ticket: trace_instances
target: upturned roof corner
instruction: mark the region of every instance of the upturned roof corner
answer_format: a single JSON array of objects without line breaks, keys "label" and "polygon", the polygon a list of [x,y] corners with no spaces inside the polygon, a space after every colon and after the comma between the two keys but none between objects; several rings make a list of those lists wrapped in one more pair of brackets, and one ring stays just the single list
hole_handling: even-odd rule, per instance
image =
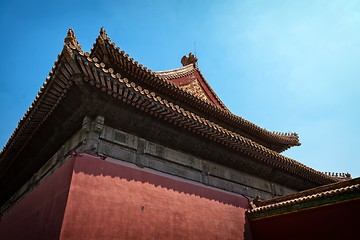
[{"label": "upturned roof corner", "polygon": [[65,47],[69,47],[71,49],[75,49],[79,51],[80,52],[82,52],[82,49],[79,43],[76,38],[76,37],[72,28],[69,28],[67,35],[64,40],[65,46]]},{"label": "upturned roof corner", "polygon": [[108,36],[104,27],[103,26],[100,30],[100,34],[99,37],[100,37],[104,40],[110,40],[109,36]]},{"label": "upturned roof corner", "polygon": [[96,42],[100,44],[104,44],[104,41],[111,41],[110,38],[106,32],[105,28],[103,27],[101,27],[99,34],[99,35],[96,40]]}]

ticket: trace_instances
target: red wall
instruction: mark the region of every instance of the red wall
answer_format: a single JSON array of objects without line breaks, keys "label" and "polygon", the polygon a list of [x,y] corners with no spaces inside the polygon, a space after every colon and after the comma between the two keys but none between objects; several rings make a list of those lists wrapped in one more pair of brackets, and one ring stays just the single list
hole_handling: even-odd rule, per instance
[{"label": "red wall", "polygon": [[130,239],[243,239],[246,234],[247,239],[251,239],[251,234],[245,222],[245,210],[248,205],[247,199],[241,196],[147,169],[143,169],[111,159],[109,161],[87,155],[77,155],[67,162],[22,199],[19,203],[2,216],[0,223],[0,239]]},{"label": "red wall", "polygon": [[232,194],[202,185],[182,180],[166,175],[162,175],[143,169],[117,164],[90,156],[84,155],[76,157],[73,176],[61,232],[61,239],[244,239],[245,225],[245,217],[244,213],[248,203],[246,198],[239,195]]},{"label": "red wall", "polygon": [[27,239],[29,240],[34,239],[38,240],[43,239],[58,239],[60,233],[65,207],[71,179],[74,161],[70,160],[60,168],[52,175],[45,179],[41,184],[28,194],[14,207],[3,215],[0,221],[0,239],[6,240]]}]

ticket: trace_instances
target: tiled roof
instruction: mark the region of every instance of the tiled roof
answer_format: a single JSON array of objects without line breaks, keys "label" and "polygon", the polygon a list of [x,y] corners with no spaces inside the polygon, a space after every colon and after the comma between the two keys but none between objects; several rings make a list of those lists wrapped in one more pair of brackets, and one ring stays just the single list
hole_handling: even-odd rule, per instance
[{"label": "tiled roof", "polygon": [[[103,28],[102,28],[90,55],[92,57],[96,57],[100,60],[104,58],[104,55],[108,55],[113,58],[117,66],[121,66],[127,73],[145,83],[155,87],[158,91],[162,91],[178,98],[180,101],[185,102],[195,107],[209,115],[214,116],[240,130],[248,132],[248,137],[254,136],[256,138],[261,138],[264,142],[268,142],[267,147],[277,152],[281,152],[293,146],[297,146],[301,145],[297,133],[290,133],[272,132],[265,129],[230,112],[213,91],[199,69],[195,64],[190,64],[180,68],[166,71],[154,72],[140,64],[119,48],[110,39]],[[219,103],[220,108],[203,100],[183,90],[178,86],[170,81],[181,77],[188,76],[196,72],[199,74]]]},{"label": "tiled roof", "polygon": [[345,201],[360,199],[360,178],[344,181],[331,184],[292,194],[281,197],[279,197],[265,201],[260,201],[259,199],[255,199],[251,204],[252,208],[246,212],[251,219],[258,219],[291,212],[296,211],[333,204]]},{"label": "tiled roof", "polygon": [[229,111],[212,89],[201,73],[197,66],[194,64],[190,64],[180,68],[166,71],[156,72],[159,78],[167,80],[169,82],[174,84],[181,89],[189,92],[196,97],[206,102],[213,104],[219,108],[229,112]]},{"label": "tiled roof", "polygon": [[159,71],[155,72],[159,77],[160,78],[167,80],[170,80],[183,77],[186,76],[188,76],[194,73],[195,72],[195,68],[193,64],[189,64],[180,68],[169,70],[163,71]]},{"label": "tiled roof", "polygon": [[[253,141],[235,132],[229,130],[215,123],[162,98],[155,93],[141,87],[125,78],[123,78],[111,68],[106,68],[104,63],[100,62],[96,57],[90,57],[90,53],[82,52],[71,29],[67,36],[63,50],[45,83],[44,83],[32,105],[20,122],[7,144],[2,151],[0,155],[0,164],[6,158],[9,153],[13,154],[15,150],[19,152],[30,141],[32,137],[66,94],[69,88],[80,80],[77,77],[82,76],[85,81],[92,86],[106,93],[114,98],[142,111],[200,136],[223,145],[230,149],[237,151],[259,161],[308,180],[321,185],[337,181],[333,178],[306,166],[290,158],[288,158]],[[11,159],[17,158],[12,155]],[[155,77],[155,73],[150,75]]]}]

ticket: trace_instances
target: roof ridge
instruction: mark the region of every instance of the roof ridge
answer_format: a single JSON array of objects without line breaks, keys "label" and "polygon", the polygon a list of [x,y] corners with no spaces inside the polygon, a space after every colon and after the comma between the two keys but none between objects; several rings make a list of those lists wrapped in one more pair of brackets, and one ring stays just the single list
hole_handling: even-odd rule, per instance
[{"label": "roof ridge", "polygon": [[[149,74],[151,79],[156,80],[156,79],[161,83],[159,84],[165,85],[165,84],[171,87],[172,87],[183,94],[189,95],[187,96],[194,99],[192,100],[196,100],[201,101],[202,104],[210,107],[213,106],[213,107],[218,109],[219,108],[214,106],[214,105],[204,101],[201,99],[185,91],[184,91],[173,83],[168,81],[164,78],[159,76],[158,72],[153,71],[150,69],[140,64],[132,58],[129,57],[129,54],[122,50],[120,50],[120,48],[115,46],[116,44],[110,40],[110,38],[103,39],[101,38],[102,41],[98,41],[102,44],[106,42],[108,42],[110,46],[111,46],[121,55],[126,59],[126,62],[131,62],[136,67],[140,68],[141,73],[142,75],[147,74]],[[93,56],[94,47],[91,51],[90,57],[92,54]],[[96,43],[94,43],[94,46],[96,46]]]},{"label": "roof ridge", "polygon": [[67,46],[71,48],[75,48],[80,51],[82,51],[82,49],[79,43],[76,38],[76,37],[72,28],[69,28],[67,35],[64,40],[65,46]]},{"label": "roof ridge", "polygon": [[232,113],[231,112],[227,107],[221,100],[218,96],[214,91],[206,79],[203,75],[198,66],[197,64],[195,68],[195,69],[199,74],[201,78],[202,78],[204,82],[207,86],[210,91],[216,99],[220,104],[223,107],[224,111],[228,112]]},{"label": "roof ridge", "polygon": [[[107,42],[115,49],[117,50],[119,54],[123,56],[126,60],[127,62],[131,62],[133,64],[137,67],[138,67],[143,71],[153,76],[155,76],[155,72],[154,72],[150,69],[144,66],[138,62],[133,59],[135,58],[131,58],[125,51],[119,49],[121,48],[115,46],[117,45],[114,42],[113,43],[103,27],[100,29],[100,33],[95,42],[94,45],[95,46],[97,42],[101,42],[99,43],[103,44]],[[91,52],[90,57],[93,53],[93,49],[91,49]]]},{"label": "roof ridge", "polygon": [[157,71],[153,71],[158,74],[162,74],[176,72],[183,70],[194,69],[196,68],[191,64],[177,68],[173,69],[165,70]]}]

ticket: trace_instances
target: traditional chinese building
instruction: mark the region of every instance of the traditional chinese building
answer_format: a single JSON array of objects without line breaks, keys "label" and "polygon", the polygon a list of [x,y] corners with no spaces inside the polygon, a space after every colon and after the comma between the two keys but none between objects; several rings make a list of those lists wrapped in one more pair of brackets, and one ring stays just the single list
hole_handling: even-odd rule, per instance
[{"label": "traditional chinese building", "polygon": [[[0,155],[1,216],[0,227],[0,239],[252,239],[252,235],[261,239],[263,235],[259,234],[278,220],[269,220],[273,213],[267,206],[282,206],[281,202],[300,198],[299,191],[306,191],[303,199],[325,189],[319,187],[329,184],[343,189],[348,182],[337,177],[319,172],[281,154],[285,149],[300,145],[298,134],[286,134],[270,132],[232,113],[218,97],[199,70],[196,57],[190,54],[181,59],[182,67],[173,70],[154,72],[135,61],[116,46],[102,28],[90,53],[83,51],[71,28],[65,39],[64,47],[55,64],[31,106],[19,123]],[[359,184],[357,180],[351,184],[351,195],[344,202],[353,201],[358,208]],[[280,211],[291,212],[286,208]]]}]

